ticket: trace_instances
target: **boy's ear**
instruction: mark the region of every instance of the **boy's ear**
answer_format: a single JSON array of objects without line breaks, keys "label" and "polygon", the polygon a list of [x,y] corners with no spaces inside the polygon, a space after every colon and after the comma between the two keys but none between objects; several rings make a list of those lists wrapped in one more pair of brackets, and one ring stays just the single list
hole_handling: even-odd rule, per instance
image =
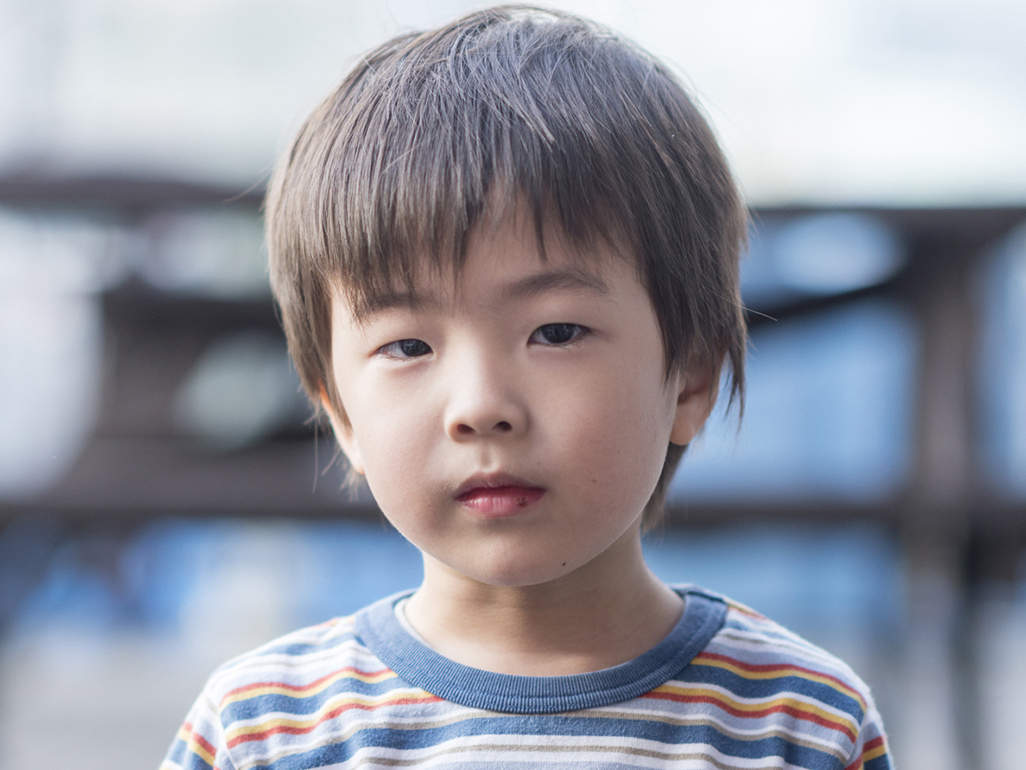
[{"label": "boy's ear", "polygon": [[719,367],[703,366],[690,367],[678,382],[678,394],[673,426],[671,432],[670,441],[674,444],[684,446],[692,441],[704,425],[716,403],[719,387]]},{"label": "boy's ear", "polygon": [[320,393],[320,406],[328,416],[337,442],[353,470],[362,476],[365,472],[359,447],[350,424],[338,414],[332,406],[323,387]]}]

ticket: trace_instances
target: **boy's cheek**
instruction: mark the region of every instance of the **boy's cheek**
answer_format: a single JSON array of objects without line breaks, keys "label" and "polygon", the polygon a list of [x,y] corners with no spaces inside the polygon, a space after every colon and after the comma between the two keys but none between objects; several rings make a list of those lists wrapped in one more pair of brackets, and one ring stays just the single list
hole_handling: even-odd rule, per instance
[{"label": "boy's cheek", "polygon": [[375,496],[381,502],[384,495],[391,496],[407,488],[423,489],[427,478],[444,479],[437,447],[441,440],[429,424],[432,420],[420,415],[386,407],[375,422],[357,426],[356,434],[363,470]]},{"label": "boy's cheek", "polygon": [[605,443],[614,442],[643,447],[650,444],[657,446],[665,444],[664,437],[668,437],[675,414],[675,396],[663,386],[659,371],[652,377],[638,377],[637,371],[620,372],[621,376],[604,378],[598,373],[591,375],[574,399],[577,403],[578,416],[569,428],[591,436],[593,440]]},{"label": "boy's cheek", "polygon": [[335,426],[334,430],[336,439],[351,468],[357,473],[361,475],[366,475],[366,469],[362,454],[355,436],[351,429],[341,429]]},{"label": "boy's cheek", "polygon": [[321,407],[328,416],[333,435],[340,448],[353,470],[362,475],[365,473],[362,457],[351,423],[341,417],[332,406],[325,390],[321,388]]}]

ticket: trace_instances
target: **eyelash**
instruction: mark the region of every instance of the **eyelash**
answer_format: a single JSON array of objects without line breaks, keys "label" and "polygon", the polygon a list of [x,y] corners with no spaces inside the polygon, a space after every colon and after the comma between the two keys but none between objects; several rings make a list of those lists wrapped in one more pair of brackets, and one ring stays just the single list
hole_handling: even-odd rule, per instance
[{"label": "eyelash", "polygon": [[[563,347],[574,343],[590,332],[590,330],[578,324],[565,323],[559,323],[547,324],[540,327],[532,333],[530,341],[554,347]],[[535,339],[542,334],[544,330],[558,330],[564,332],[570,331],[570,338],[561,341],[541,340]]]},{"label": "eyelash", "polygon": [[[414,339],[402,339],[390,343],[379,348],[375,353],[402,360],[416,358],[431,352],[431,348],[427,344],[420,340]],[[422,345],[425,350],[418,352],[411,352],[402,348],[404,344]]]},{"label": "eyelash", "polygon": [[[563,347],[572,344],[591,331],[585,327],[572,323],[555,323],[544,325],[535,330],[528,341],[552,347]],[[375,353],[402,360],[407,360],[424,356],[431,352],[431,347],[419,339],[409,338],[395,341],[385,345],[378,349]],[[556,341],[543,338],[545,330],[557,332],[557,336],[561,336],[560,332],[570,334],[568,339]]]}]

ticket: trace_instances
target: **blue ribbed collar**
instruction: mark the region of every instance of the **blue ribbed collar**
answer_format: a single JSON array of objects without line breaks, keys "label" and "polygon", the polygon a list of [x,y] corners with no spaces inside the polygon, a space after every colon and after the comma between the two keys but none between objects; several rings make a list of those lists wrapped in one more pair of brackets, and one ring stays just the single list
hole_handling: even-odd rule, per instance
[{"label": "blue ribbed collar", "polygon": [[722,599],[688,586],[674,588],[685,600],[685,610],[672,632],[656,646],[637,658],[615,667],[582,674],[546,677],[517,676],[484,671],[453,662],[424,645],[405,630],[395,615],[394,604],[413,592],[404,592],[379,601],[359,613],[355,620],[357,634],[372,653],[407,682],[445,700],[466,706],[500,712],[531,714],[563,712],[614,704],[640,696],[678,675],[708,643],[723,624],[727,608]]}]

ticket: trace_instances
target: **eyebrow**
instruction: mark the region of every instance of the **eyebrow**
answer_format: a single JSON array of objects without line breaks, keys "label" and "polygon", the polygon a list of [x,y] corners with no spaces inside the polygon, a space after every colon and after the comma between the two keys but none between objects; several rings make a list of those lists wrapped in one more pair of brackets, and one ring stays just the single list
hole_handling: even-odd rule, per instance
[{"label": "eyebrow", "polygon": [[369,296],[360,302],[355,314],[358,320],[363,320],[375,314],[392,309],[405,309],[416,311],[429,306],[436,306],[440,304],[438,300],[432,297],[426,297],[411,290],[402,292],[386,292]]},{"label": "eyebrow", "polygon": [[550,271],[529,276],[516,282],[505,288],[502,292],[502,299],[506,301],[536,296],[554,290],[584,290],[607,296],[610,294],[608,287],[604,281],[598,276],[580,269],[570,268],[565,270]]},{"label": "eyebrow", "polygon": [[[565,290],[576,291],[585,290],[605,296],[611,294],[607,285],[599,276],[580,269],[570,268],[562,270],[550,271],[528,276],[513,283],[503,289],[499,299],[503,303],[518,299],[529,298],[552,291]],[[438,298],[430,295],[425,296],[411,290],[398,292],[386,292],[368,297],[360,303],[356,315],[357,319],[362,322],[375,314],[394,309],[402,309],[414,311],[440,307],[442,303]]]}]

